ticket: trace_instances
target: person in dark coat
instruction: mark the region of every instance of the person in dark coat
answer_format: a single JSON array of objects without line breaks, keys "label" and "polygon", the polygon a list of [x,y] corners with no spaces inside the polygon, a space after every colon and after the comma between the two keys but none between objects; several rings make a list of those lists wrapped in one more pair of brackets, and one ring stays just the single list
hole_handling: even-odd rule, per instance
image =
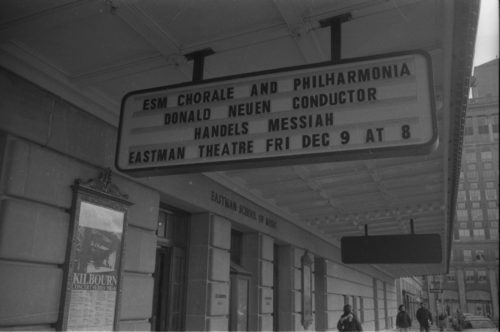
[{"label": "person in dark coat", "polygon": [[411,318],[407,312],[406,313],[405,307],[404,305],[400,305],[398,309],[399,311],[396,318],[396,325],[400,330],[400,332],[407,332],[409,327],[411,327],[411,322],[412,322]]},{"label": "person in dark coat", "polygon": [[352,311],[352,309],[351,305],[347,304],[343,306],[343,309],[344,313],[343,313],[338,322],[337,327],[339,331],[363,331],[362,327],[360,322],[356,316]]},{"label": "person in dark coat", "polygon": [[416,317],[420,325],[420,330],[421,332],[426,331],[424,332],[429,332],[430,327],[433,323],[432,315],[428,309],[426,308],[426,304],[422,302],[419,309],[418,309],[416,313]]}]

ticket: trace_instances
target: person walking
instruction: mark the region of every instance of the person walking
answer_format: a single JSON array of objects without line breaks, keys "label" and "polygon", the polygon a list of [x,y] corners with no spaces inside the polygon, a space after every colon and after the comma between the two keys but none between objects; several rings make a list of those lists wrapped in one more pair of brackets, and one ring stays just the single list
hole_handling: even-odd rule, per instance
[{"label": "person walking", "polygon": [[419,309],[417,310],[416,315],[417,321],[419,322],[420,326],[420,331],[423,332],[429,332],[430,328],[430,327],[433,323],[432,315],[428,309],[427,310],[426,304],[422,302]]},{"label": "person walking", "polygon": [[396,327],[400,329],[398,330],[401,332],[407,332],[411,326],[411,322],[412,322],[411,318],[408,313],[407,313],[404,305],[400,305],[398,309],[398,313],[396,319]]},{"label": "person walking", "polygon": [[363,331],[360,321],[352,311],[352,309],[351,305],[347,304],[342,308],[344,312],[341,316],[338,322],[337,327],[339,331]]},{"label": "person walking", "polygon": [[438,317],[438,326],[440,330],[440,331],[444,331],[447,327],[447,322],[448,318],[445,312],[442,312]]}]

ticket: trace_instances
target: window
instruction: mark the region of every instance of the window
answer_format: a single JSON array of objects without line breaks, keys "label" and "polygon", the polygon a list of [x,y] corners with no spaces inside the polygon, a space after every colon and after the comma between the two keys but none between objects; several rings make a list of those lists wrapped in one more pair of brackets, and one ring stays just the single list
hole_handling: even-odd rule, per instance
[{"label": "window", "polygon": [[[499,212],[498,208],[490,208],[487,210],[488,220],[498,220],[499,218]],[[498,224],[497,222],[497,226],[498,228]]]},{"label": "window", "polygon": [[483,219],[483,210],[481,209],[472,209],[471,212],[471,216],[473,221],[482,221]]},{"label": "window", "polygon": [[481,228],[483,227],[483,223],[481,222],[474,222],[474,228]]},{"label": "window", "polygon": [[464,249],[466,250],[463,250],[464,262],[472,262],[472,251],[468,249]]},{"label": "window", "polygon": [[468,219],[468,211],[466,210],[457,210],[457,220],[460,221],[467,221]]},{"label": "window", "polygon": [[475,162],[477,161],[476,154],[475,152],[469,152],[465,154],[465,159],[467,163]]},{"label": "window", "polygon": [[488,162],[487,162],[483,164],[483,169],[486,170],[491,170],[493,168],[492,163]]},{"label": "window", "polygon": [[446,275],[446,278],[447,282],[452,283],[456,282],[456,280],[455,271],[450,271],[450,273]]},{"label": "window", "polygon": [[457,203],[457,209],[461,210],[466,209],[466,207],[465,203]]},{"label": "window", "polygon": [[478,172],[476,171],[468,171],[467,174],[467,178],[473,180],[477,180],[478,178]]},{"label": "window", "polygon": [[472,171],[476,170],[477,169],[476,164],[470,164],[468,165],[467,166],[467,170]]},{"label": "window", "polygon": [[493,182],[486,182],[485,185],[486,188],[489,189],[495,189],[496,187],[495,188],[495,183]]},{"label": "window", "polygon": [[493,170],[486,170],[482,172],[484,179],[494,179],[495,177],[495,171]]},{"label": "window", "polygon": [[465,135],[471,136],[474,133],[473,128],[473,122],[471,117],[467,117],[466,119],[465,126]]},{"label": "window", "polygon": [[497,202],[492,201],[488,201],[490,202],[487,202],[488,208],[497,208],[498,204],[497,206]]},{"label": "window", "polygon": [[157,224],[156,235],[161,238],[170,239],[172,239],[173,224],[172,219],[173,215],[166,210],[160,209],[159,212]]},{"label": "window", "polygon": [[468,228],[468,224],[466,223],[462,223],[464,222],[460,223],[459,222],[459,226],[461,229],[465,229]]},{"label": "window", "polygon": [[489,132],[489,127],[486,125],[482,125],[478,127],[478,130],[479,134],[488,134]]},{"label": "window", "polygon": [[497,228],[490,228],[489,231],[489,239],[492,240],[498,240],[499,238],[499,229]]},{"label": "window", "polygon": [[239,265],[241,265],[242,250],[243,237],[243,233],[240,232],[233,229],[231,231],[230,255],[230,259],[232,263],[233,262]]},{"label": "window", "polygon": [[478,282],[483,283],[487,282],[487,272],[484,270],[479,270],[477,271],[478,273]]},{"label": "window", "polygon": [[460,191],[458,191],[457,196],[457,200],[458,202],[462,202],[466,201],[466,192],[462,190]]},{"label": "window", "polygon": [[476,250],[475,253],[475,261],[479,262],[483,262],[485,261],[484,250]]},{"label": "window", "polygon": [[474,209],[479,209],[481,206],[479,202],[472,202],[471,207]]},{"label": "window", "polygon": [[492,127],[493,133],[494,133],[498,134],[499,130],[499,120],[498,116],[493,116],[492,119]]},{"label": "window", "polygon": [[498,196],[497,194],[497,190],[495,189],[486,189],[485,192],[486,199],[489,201],[496,201]]},{"label": "window", "polygon": [[465,273],[465,279],[466,283],[471,283],[475,282],[475,276],[474,271],[470,270],[466,270]]},{"label": "window", "polygon": [[481,199],[481,195],[480,190],[469,190],[469,197],[471,201],[480,201]]},{"label": "window", "polygon": [[464,172],[461,171],[460,174],[460,179],[463,180],[464,178]]},{"label": "window", "polygon": [[485,239],[485,230],[483,229],[474,229],[473,231],[473,235],[475,239]]},{"label": "window", "polygon": [[489,133],[489,129],[488,120],[486,117],[478,117],[478,130],[479,134],[487,134]]},{"label": "window", "polygon": [[470,230],[468,229],[459,229],[459,239],[469,239],[470,237]]},{"label": "window", "polygon": [[482,151],[481,154],[481,160],[484,161],[491,161],[492,159],[492,152],[490,151]]}]

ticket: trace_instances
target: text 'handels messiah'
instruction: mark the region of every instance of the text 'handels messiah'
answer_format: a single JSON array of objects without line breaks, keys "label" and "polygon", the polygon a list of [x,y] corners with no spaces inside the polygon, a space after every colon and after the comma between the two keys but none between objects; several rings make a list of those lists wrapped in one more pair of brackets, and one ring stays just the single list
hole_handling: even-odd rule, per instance
[{"label": "text 'handels messiah'", "polygon": [[294,90],[303,90],[326,87],[329,86],[351,84],[386,79],[400,78],[406,76],[410,76],[411,72],[406,62],[396,64],[376,66],[367,68],[337,72],[330,72],[296,78],[293,81]]}]

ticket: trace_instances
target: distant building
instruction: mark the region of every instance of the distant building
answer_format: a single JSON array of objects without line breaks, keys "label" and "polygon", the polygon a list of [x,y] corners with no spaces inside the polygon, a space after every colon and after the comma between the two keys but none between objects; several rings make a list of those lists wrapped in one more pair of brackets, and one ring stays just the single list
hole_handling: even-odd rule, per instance
[{"label": "distant building", "polygon": [[[498,320],[499,314],[498,298],[499,238],[499,217],[498,198],[499,176],[499,115],[498,70],[499,62],[498,58],[476,67],[475,67],[472,88],[472,97],[469,101],[466,115],[464,141],[459,187],[457,199],[456,221],[454,225],[454,242],[452,248],[452,258],[448,275],[429,277],[429,288],[435,287],[444,289],[444,293],[434,293],[434,304],[437,310],[444,309],[454,313],[458,307],[464,312],[488,316]],[[439,305],[444,297],[444,306]]]}]

